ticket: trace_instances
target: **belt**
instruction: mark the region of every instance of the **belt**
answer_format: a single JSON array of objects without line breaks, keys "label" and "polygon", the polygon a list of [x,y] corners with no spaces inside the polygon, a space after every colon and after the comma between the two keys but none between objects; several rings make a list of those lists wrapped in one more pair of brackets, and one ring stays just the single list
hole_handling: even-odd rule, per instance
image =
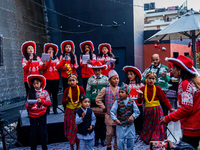
[{"label": "belt", "polygon": [[145,107],[155,107],[160,105],[160,104],[159,100],[154,100],[151,104],[146,102],[145,103]]}]

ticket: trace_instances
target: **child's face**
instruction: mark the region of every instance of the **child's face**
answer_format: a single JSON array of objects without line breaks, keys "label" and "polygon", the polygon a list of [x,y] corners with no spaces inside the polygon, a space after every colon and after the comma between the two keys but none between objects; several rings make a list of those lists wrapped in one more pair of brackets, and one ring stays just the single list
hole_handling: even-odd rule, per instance
[{"label": "child's face", "polygon": [[72,49],[71,45],[70,44],[66,44],[65,47],[65,49],[66,53],[70,53]]},{"label": "child's face", "polygon": [[83,108],[85,109],[90,107],[89,99],[87,98],[85,99],[80,103]]},{"label": "child's face", "polygon": [[132,71],[128,71],[127,76],[128,74],[128,79],[131,81],[135,81],[136,74]]},{"label": "child's face", "polygon": [[149,86],[153,86],[156,81],[156,77],[152,75],[149,75],[147,78],[147,83]]},{"label": "child's face", "polygon": [[40,81],[34,80],[33,84],[32,84],[35,89],[40,90],[42,83]]},{"label": "child's face", "polygon": [[30,45],[27,47],[27,52],[29,55],[34,53],[34,47]]},{"label": "child's face", "polygon": [[114,87],[116,87],[119,83],[119,76],[117,75],[114,76],[109,79],[110,84]]},{"label": "child's face", "polygon": [[102,69],[98,68],[94,68],[93,71],[96,76],[99,77],[101,74]]},{"label": "child's face", "polygon": [[89,45],[85,45],[84,47],[85,53],[89,53],[90,51]]},{"label": "child's face", "polygon": [[68,83],[71,87],[75,87],[76,85],[77,80],[75,78],[71,77],[68,79]]},{"label": "child's face", "polygon": [[120,89],[119,92],[120,99],[126,99],[128,97],[128,93],[125,91]]},{"label": "child's face", "polygon": [[54,51],[53,47],[49,47],[47,51],[48,54],[54,53]]},{"label": "child's face", "polygon": [[104,46],[103,48],[102,46],[102,52],[103,54],[107,54],[109,50],[108,49],[108,48]]}]

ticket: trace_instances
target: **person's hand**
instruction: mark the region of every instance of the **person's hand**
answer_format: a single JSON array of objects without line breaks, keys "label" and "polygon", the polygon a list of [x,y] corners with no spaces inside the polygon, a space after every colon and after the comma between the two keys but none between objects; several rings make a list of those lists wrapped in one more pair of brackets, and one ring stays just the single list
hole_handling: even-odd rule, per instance
[{"label": "person's hand", "polygon": [[43,65],[45,66],[46,65],[46,61],[43,61]]},{"label": "person's hand", "polygon": [[38,103],[41,103],[41,99],[39,97],[37,100]]},{"label": "person's hand", "polygon": [[73,103],[75,104],[79,103],[79,100],[78,100]]},{"label": "person's hand", "polygon": [[63,60],[66,60],[66,54],[64,58],[63,56]]},{"label": "person's hand", "polygon": [[166,122],[165,117],[162,117],[160,120],[160,124],[168,125],[167,124],[167,120]]},{"label": "person's hand", "polygon": [[65,67],[65,71],[68,71],[69,70],[68,67]]},{"label": "person's hand", "polygon": [[169,148],[175,148],[175,147],[170,140],[166,140],[163,142],[168,143],[169,143]]},{"label": "person's hand", "polygon": [[89,132],[91,129],[92,131],[93,126],[92,124],[89,129],[88,127]]},{"label": "person's hand", "polygon": [[29,59],[29,60],[33,60],[33,54],[30,54]]},{"label": "person's hand", "polygon": [[87,61],[87,64],[91,64],[91,60],[89,58]]},{"label": "person's hand", "polygon": [[74,67],[76,69],[80,66],[76,64]]},{"label": "person's hand", "polygon": [[85,116],[85,112],[83,112],[82,115],[81,119],[82,117],[82,121],[83,120]]},{"label": "person's hand", "polygon": [[106,57],[104,61],[105,61],[105,64],[108,60]]},{"label": "person's hand", "polygon": [[115,123],[118,125],[121,125],[122,124],[118,119],[116,121],[115,119]]},{"label": "person's hand", "polygon": [[33,107],[34,104],[28,104],[29,109],[30,108]]},{"label": "person's hand", "polygon": [[105,107],[103,110],[103,112],[107,112],[107,108]]},{"label": "person's hand", "polygon": [[143,92],[139,89],[136,89],[136,90],[138,93],[140,98],[144,97],[143,96]]},{"label": "person's hand", "polygon": [[162,75],[163,78],[165,78],[167,74],[166,72],[163,72]]},{"label": "person's hand", "polygon": [[112,62],[111,65],[114,66],[114,62]]},{"label": "person's hand", "polygon": [[66,101],[71,99],[71,98],[68,93],[66,100]]},{"label": "person's hand", "polygon": [[170,112],[172,113],[176,111],[175,109],[171,109]]},{"label": "person's hand", "polygon": [[134,117],[131,115],[128,120],[128,123],[132,123],[134,121]]}]

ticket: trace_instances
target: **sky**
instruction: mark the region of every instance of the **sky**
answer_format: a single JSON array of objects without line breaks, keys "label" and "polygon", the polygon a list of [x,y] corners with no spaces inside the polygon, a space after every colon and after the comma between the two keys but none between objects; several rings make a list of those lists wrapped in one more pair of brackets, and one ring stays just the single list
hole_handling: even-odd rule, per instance
[{"label": "sky", "polygon": [[[172,6],[181,6],[186,0],[140,0],[144,2],[142,3],[148,3],[155,2],[155,7],[157,8],[161,8],[165,7],[166,8]],[[188,8],[189,9],[193,8],[193,10],[199,11],[200,9],[200,0],[187,0],[187,4]]]}]

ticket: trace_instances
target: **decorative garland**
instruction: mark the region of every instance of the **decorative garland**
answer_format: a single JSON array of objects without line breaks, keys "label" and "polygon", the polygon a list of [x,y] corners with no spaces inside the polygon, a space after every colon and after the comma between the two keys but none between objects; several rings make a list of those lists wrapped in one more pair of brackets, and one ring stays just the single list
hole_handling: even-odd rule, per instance
[{"label": "decorative garland", "polygon": [[[70,86],[69,90],[68,94],[69,93],[71,103],[75,106],[79,105],[79,103],[75,104],[74,103],[72,97],[72,91]],[[78,96],[78,100],[79,102],[80,90],[78,85],[77,84]]]},{"label": "decorative garland", "polygon": [[146,83],[144,93],[144,97],[147,103],[152,104],[155,98],[156,92],[156,87],[157,86],[153,85],[153,95],[151,101],[148,100],[147,93],[147,85]]}]

